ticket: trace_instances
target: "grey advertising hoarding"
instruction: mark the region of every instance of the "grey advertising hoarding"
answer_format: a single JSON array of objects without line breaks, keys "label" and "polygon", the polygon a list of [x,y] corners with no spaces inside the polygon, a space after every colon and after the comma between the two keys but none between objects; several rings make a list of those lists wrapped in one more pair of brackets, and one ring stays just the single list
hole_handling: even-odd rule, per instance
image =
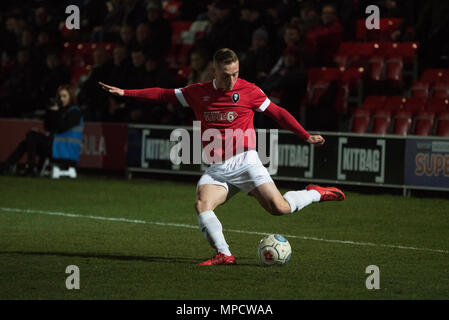
[{"label": "grey advertising hoarding", "polygon": [[[266,157],[268,161],[263,162],[269,170],[275,180],[359,185],[392,187],[405,189],[423,187],[449,191],[449,187],[447,174],[449,170],[449,139],[439,139],[430,147],[427,139],[423,139],[427,144],[423,144],[418,137],[409,136],[360,134],[321,132],[327,143],[322,147],[316,147],[305,142],[289,132],[281,130],[277,131],[275,139],[272,132],[258,137],[258,148],[263,144],[267,150],[259,151],[261,158]],[[129,172],[153,172],[201,175],[207,166],[206,164],[174,164],[170,159],[170,152],[177,141],[170,141],[170,136],[174,129],[181,128],[193,136],[192,127],[176,127],[152,125],[130,125],[128,131],[128,151],[127,160]],[[413,166],[422,153],[419,148],[430,150],[417,165],[432,163],[439,174],[421,176],[414,174],[417,170]],[[193,141],[189,141],[194,151]],[[261,143],[264,138],[266,143]],[[193,152],[190,157],[194,157]]]}]

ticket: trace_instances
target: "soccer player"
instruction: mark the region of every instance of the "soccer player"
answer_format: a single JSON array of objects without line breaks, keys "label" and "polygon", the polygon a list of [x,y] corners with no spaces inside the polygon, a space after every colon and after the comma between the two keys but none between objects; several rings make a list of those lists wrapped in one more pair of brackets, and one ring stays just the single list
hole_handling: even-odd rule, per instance
[{"label": "soccer player", "polygon": [[[222,225],[214,212],[215,208],[222,204],[240,189],[257,200],[265,210],[274,215],[286,215],[300,210],[313,202],[339,200],[345,200],[344,192],[334,187],[322,187],[315,185],[308,185],[305,190],[291,191],[281,195],[266,168],[262,164],[257,154],[253,120],[254,112],[262,112],[272,118],[284,128],[291,131],[302,139],[317,146],[323,145],[325,141],[321,135],[310,135],[289,112],[275,104],[255,85],[239,78],[239,60],[234,51],[223,47],[214,54],[213,62],[215,78],[209,82],[193,84],[179,89],[150,88],[146,89],[126,90],[100,83],[103,89],[112,94],[149,100],[155,102],[179,103],[183,106],[192,108],[197,119],[201,121],[202,136],[207,129],[215,129],[219,131],[225,148],[214,150],[214,156],[218,153],[220,161],[213,161],[198,181],[195,208],[198,215],[199,228],[211,245],[218,252],[215,256],[198,265],[217,265],[236,264],[235,258],[230,251],[222,230]],[[225,133],[226,128],[244,132],[248,129],[254,133],[240,139],[230,138]],[[244,145],[243,151],[236,147],[239,143]],[[230,144],[232,148],[232,155],[228,149]],[[204,140],[203,147],[208,143]]]}]

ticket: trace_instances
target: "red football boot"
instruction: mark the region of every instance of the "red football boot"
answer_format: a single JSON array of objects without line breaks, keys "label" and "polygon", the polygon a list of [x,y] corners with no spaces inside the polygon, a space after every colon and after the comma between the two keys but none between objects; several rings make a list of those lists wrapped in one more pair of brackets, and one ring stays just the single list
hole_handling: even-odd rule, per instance
[{"label": "red football boot", "polygon": [[205,261],[198,264],[200,266],[219,265],[231,265],[236,264],[236,261],[234,256],[232,255],[228,256],[222,253],[219,253],[210,259]]},{"label": "red football boot", "polygon": [[315,190],[320,193],[321,196],[320,201],[340,201],[345,199],[345,195],[342,191],[337,188],[333,187],[322,187],[315,185],[311,184],[306,187],[307,190]]}]

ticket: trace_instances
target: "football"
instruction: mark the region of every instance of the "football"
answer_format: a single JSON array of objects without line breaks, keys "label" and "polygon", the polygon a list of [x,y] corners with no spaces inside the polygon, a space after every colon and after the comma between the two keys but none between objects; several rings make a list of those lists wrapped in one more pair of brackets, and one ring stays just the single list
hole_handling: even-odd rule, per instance
[{"label": "football", "polygon": [[282,235],[278,234],[269,234],[260,240],[257,251],[259,260],[262,265],[270,266],[271,265],[282,265],[287,264],[291,257],[291,247],[289,242]]}]

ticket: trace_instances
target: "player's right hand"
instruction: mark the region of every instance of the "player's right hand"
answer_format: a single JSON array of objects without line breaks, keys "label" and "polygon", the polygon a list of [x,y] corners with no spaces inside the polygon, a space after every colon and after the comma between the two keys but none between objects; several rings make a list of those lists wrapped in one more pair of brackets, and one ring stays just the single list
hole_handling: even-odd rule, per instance
[{"label": "player's right hand", "polygon": [[325,141],[325,139],[320,135],[311,135],[307,140],[310,144],[314,144],[316,146],[320,146],[324,145]]},{"label": "player's right hand", "polygon": [[101,82],[98,82],[102,88],[104,90],[110,93],[115,95],[122,96],[124,95],[124,90],[119,88],[107,85]]}]

